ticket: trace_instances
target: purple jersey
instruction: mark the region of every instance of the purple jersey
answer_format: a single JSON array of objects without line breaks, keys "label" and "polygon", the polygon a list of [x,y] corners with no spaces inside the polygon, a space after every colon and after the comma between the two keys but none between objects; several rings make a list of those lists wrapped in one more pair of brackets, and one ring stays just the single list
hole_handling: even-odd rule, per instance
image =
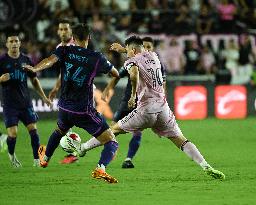
[{"label": "purple jersey", "polygon": [[95,76],[100,73],[109,73],[113,66],[101,53],[90,50],[82,47],[76,46],[60,46],[55,50],[53,54],[57,56],[61,65],[61,93],[59,103],[59,107],[63,110],[79,114],[90,113],[93,108],[93,81]]},{"label": "purple jersey", "polygon": [[161,105],[166,102],[164,89],[163,86],[163,77],[161,69],[161,64],[156,53],[149,51],[144,52],[140,53],[126,61],[124,65],[125,69],[128,70],[133,66],[137,66],[139,69],[139,83],[137,93],[138,99],[137,104],[140,109],[146,108],[146,112],[156,112],[160,109],[158,105]]},{"label": "purple jersey", "polygon": [[6,108],[6,107],[10,108],[23,109],[28,107],[32,107],[32,104],[28,87],[27,82],[27,77],[33,78],[37,76],[35,73],[25,71],[22,67],[24,64],[31,65],[32,65],[31,60],[25,55],[21,53],[19,57],[17,58],[11,58],[6,52],[0,59],[0,77],[2,74],[9,73],[10,75],[10,80],[7,81],[2,83],[3,107]]}]

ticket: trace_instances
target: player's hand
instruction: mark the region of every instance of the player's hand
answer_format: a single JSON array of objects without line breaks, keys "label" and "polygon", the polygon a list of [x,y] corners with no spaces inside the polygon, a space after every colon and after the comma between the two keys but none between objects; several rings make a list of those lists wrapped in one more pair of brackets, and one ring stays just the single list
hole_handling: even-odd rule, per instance
[{"label": "player's hand", "polygon": [[135,108],[136,104],[136,97],[131,96],[131,97],[128,102],[128,108],[130,109]]},{"label": "player's hand", "polygon": [[55,99],[58,91],[58,89],[55,89],[55,88],[51,90],[48,96],[48,98],[52,101],[53,101],[54,97]]},{"label": "player's hand", "polygon": [[126,49],[121,45],[118,43],[114,43],[110,46],[110,50],[117,51],[115,52],[122,53],[126,53]]},{"label": "player's hand", "polygon": [[27,71],[33,72],[34,74],[35,71],[33,67],[34,66],[28,65],[23,65],[22,68]]},{"label": "player's hand", "polygon": [[6,74],[1,75],[0,80],[0,82],[5,82],[9,80],[10,80],[10,74],[8,73],[4,73]]},{"label": "player's hand", "polygon": [[104,89],[103,93],[102,91],[101,99],[106,102],[107,102],[107,98],[109,97],[109,89]]},{"label": "player's hand", "polygon": [[43,98],[44,103],[46,103],[52,110],[53,105],[51,100],[49,98],[45,97],[46,98]]}]

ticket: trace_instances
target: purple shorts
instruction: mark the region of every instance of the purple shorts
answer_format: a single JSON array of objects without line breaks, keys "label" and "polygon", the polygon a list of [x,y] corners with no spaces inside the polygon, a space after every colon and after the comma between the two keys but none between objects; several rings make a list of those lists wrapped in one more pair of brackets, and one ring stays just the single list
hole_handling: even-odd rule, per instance
[{"label": "purple shorts", "polygon": [[12,127],[13,126],[17,126],[19,122],[19,120],[26,126],[32,123],[36,123],[38,119],[38,115],[35,112],[33,108],[34,107],[30,107],[22,109],[17,109],[8,107],[4,107],[3,110],[3,114],[6,128]]},{"label": "purple shorts", "polygon": [[58,121],[57,123],[59,128],[65,132],[74,126],[81,128],[85,130],[91,135],[95,137],[97,137],[102,134],[105,130],[109,129],[109,127],[104,117],[99,114],[95,109],[91,110],[87,113],[81,114],[74,113],[71,111],[64,110],[60,108],[59,109],[58,117]]}]

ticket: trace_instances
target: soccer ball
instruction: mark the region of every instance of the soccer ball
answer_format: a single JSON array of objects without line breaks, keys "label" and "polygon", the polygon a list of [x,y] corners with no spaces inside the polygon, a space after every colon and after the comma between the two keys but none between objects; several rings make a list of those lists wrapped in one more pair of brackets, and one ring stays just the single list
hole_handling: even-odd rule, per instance
[{"label": "soccer ball", "polygon": [[73,153],[74,151],[69,145],[67,141],[68,138],[73,138],[71,139],[75,140],[79,142],[81,142],[81,138],[80,137],[77,133],[73,132],[69,132],[64,136],[62,137],[60,141],[60,145],[65,152],[69,153]]}]

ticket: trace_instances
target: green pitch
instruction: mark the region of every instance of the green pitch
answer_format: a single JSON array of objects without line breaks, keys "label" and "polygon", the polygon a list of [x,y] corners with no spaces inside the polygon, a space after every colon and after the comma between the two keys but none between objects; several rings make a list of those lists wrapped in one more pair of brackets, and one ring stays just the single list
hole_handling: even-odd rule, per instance
[{"label": "green pitch", "polygon": [[[179,124],[185,136],[197,145],[203,155],[211,165],[225,173],[226,181],[215,180],[204,174],[200,167],[190,160],[168,140],[159,138],[149,130],[144,131],[142,145],[134,161],[135,169],[127,170],[121,169],[121,164],[126,155],[130,134],[120,135],[118,139],[120,146],[117,157],[108,168],[108,172],[119,179],[119,184],[108,184],[103,181],[93,179],[89,176],[97,163],[102,147],[91,151],[77,163],[69,165],[58,164],[65,154],[59,147],[56,151],[47,169],[32,167],[32,151],[28,134],[22,125],[19,126],[19,134],[16,149],[16,153],[23,166],[20,170],[11,167],[6,153],[0,153],[0,205],[8,204],[12,205],[21,204],[27,205],[44,204],[85,204],[90,205],[103,204],[112,205],[155,204],[173,204],[177,205],[184,204],[205,204],[209,205],[230,204],[255,204],[256,196],[256,131],[255,118],[249,118],[244,120],[223,120],[209,119],[202,121],[183,121]],[[38,125],[41,143],[45,144],[56,124],[55,121],[40,121]],[[74,129],[84,141],[89,138],[88,134],[79,129]],[[2,122],[0,128],[4,130]]]}]

